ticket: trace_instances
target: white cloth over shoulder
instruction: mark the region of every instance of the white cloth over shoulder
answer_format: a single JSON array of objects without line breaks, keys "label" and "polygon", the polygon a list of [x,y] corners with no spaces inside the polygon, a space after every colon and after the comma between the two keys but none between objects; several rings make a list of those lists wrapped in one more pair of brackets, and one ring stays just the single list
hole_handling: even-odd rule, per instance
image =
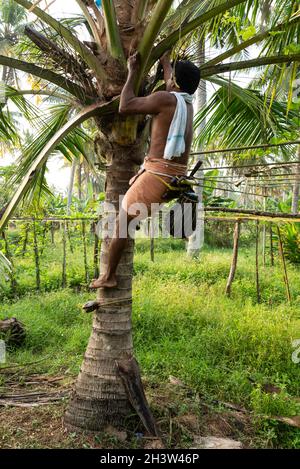
[{"label": "white cloth over shoulder", "polygon": [[180,157],[184,153],[185,149],[185,135],[187,120],[187,108],[186,103],[193,103],[193,96],[187,93],[177,92],[172,92],[175,96],[177,100],[177,104],[175,112],[170,126],[163,158],[170,160],[176,157]]}]

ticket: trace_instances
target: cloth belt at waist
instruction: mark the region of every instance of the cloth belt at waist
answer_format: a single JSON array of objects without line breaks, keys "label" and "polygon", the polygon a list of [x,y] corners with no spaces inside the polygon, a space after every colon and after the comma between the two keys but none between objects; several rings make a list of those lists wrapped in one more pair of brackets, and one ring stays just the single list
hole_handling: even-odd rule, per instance
[{"label": "cloth belt at waist", "polygon": [[160,158],[152,158],[146,157],[145,159],[143,168],[148,172],[154,174],[161,176],[168,177],[172,179],[176,176],[185,176],[187,171],[187,165],[171,162],[173,163],[167,163],[164,159]]}]

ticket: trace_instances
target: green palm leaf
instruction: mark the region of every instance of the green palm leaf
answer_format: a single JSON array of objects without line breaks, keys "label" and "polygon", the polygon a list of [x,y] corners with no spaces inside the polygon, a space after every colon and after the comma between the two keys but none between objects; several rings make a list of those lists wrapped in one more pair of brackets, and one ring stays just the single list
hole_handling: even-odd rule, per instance
[{"label": "green palm leaf", "polygon": [[[32,122],[36,130],[34,137],[30,139],[29,143],[22,149],[22,153],[18,162],[18,171],[14,177],[10,181],[13,186],[18,185],[34,163],[41,150],[45,147],[48,141],[70,120],[73,109],[69,103],[62,103],[49,107],[46,112],[46,116],[38,115]],[[60,151],[69,161],[73,158],[79,158],[82,154],[89,163],[89,156],[86,150],[87,142],[91,139],[80,127],[74,129],[62,139],[49,155]],[[51,193],[45,179],[45,175],[47,167],[46,161],[40,171],[36,172],[31,181],[30,189],[27,193],[26,197],[32,200],[36,195],[40,196],[41,194],[50,195]]]},{"label": "green palm leaf", "polygon": [[0,106],[0,141],[2,144],[1,140],[6,143],[17,143],[18,139],[18,135],[17,130],[15,126],[16,123],[14,122],[12,117],[10,113],[4,111]]},{"label": "green palm leaf", "polygon": [[42,170],[49,156],[58,146],[72,130],[77,128],[82,123],[88,119],[97,115],[104,115],[115,110],[118,104],[118,100],[114,100],[110,102],[102,105],[96,104],[86,107],[58,130],[45,145],[43,144],[39,145],[39,141],[35,141],[36,146],[40,147],[39,154],[36,151],[35,158],[30,157],[33,160],[30,168],[27,160],[25,165],[28,169],[25,174],[25,168],[24,170],[23,179],[17,188],[15,193],[4,213],[0,221],[0,230],[3,230],[10,218],[16,209],[19,202],[29,190],[38,172]]},{"label": "green palm leaf", "polygon": [[270,142],[272,138],[282,135],[285,131],[289,132],[296,131],[297,125],[294,119],[297,118],[297,112],[293,110],[287,119],[286,116],[286,102],[282,103],[274,101],[270,107],[263,94],[255,90],[245,89],[234,83],[231,83],[219,77],[210,80],[220,87],[211,98],[204,109],[203,109],[195,116],[195,129],[206,118],[206,125],[195,141],[199,145],[207,146],[213,143],[223,147],[246,145],[251,145]]},{"label": "green palm leaf", "polygon": [[5,270],[6,271],[11,271],[11,264],[10,262],[0,250],[0,273],[3,274]]}]

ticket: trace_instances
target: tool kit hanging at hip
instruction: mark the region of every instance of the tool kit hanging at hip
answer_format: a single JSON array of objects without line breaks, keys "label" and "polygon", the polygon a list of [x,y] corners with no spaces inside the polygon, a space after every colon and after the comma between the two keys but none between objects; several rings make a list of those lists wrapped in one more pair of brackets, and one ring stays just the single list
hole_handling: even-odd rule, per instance
[{"label": "tool kit hanging at hip", "polygon": [[183,197],[187,201],[197,203],[198,201],[198,197],[193,188],[193,186],[197,184],[194,178],[194,176],[199,169],[203,163],[203,161],[198,161],[188,176],[175,176],[168,185],[168,191],[164,194],[163,199],[166,201],[170,201],[174,199],[179,199],[179,203]]},{"label": "tool kit hanging at hip", "polygon": [[177,203],[169,209],[167,218],[166,219],[165,228],[172,237],[186,239],[190,237],[195,231],[197,227],[197,204],[199,200],[198,197],[193,188],[195,184],[194,176],[203,163],[202,161],[198,161],[194,168],[188,176],[174,177],[171,181],[169,189],[163,198],[167,201],[177,199]]}]

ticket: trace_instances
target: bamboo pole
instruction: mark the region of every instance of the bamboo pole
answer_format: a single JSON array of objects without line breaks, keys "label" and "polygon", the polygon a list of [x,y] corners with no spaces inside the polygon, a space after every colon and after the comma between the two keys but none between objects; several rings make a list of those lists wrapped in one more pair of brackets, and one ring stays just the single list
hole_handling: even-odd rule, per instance
[{"label": "bamboo pole", "polygon": [[[262,241],[262,249],[263,265],[265,268],[266,264],[266,225],[264,222],[263,226]],[[263,187],[263,193],[264,197],[263,202],[263,210],[266,211],[266,198],[267,192],[266,187]]]},{"label": "bamboo pole", "polygon": [[30,224],[26,223],[25,228],[25,235],[23,243],[22,252],[22,257],[24,257],[25,256],[28,242],[29,229],[29,225]]},{"label": "bamboo pole", "polygon": [[[210,217],[206,215],[205,216],[206,219],[218,219],[222,221],[236,221],[239,219],[242,221],[249,221],[264,218],[267,222],[270,218],[273,224],[276,221],[281,221],[293,219],[294,222],[300,222],[300,215],[293,215],[289,213],[264,212],[246,210],[244,209],[228,209],[226,212],[231,211],[231,210],[238,215],[250,215],[247,217],[237,216],[233,218],[223,217]],[[94,217],[90,218],[84,217],[79,218],[63,217],[58,218],[36,218],[35,221],[44,221],[61,222],[66,220],[75,221],[85,220],[86,221],[94,221],[99,219],[99,217]],[[224,207],[204,207],[204,211],[209,212],[209,211],[225,213]],[[31,221],[34,219],[30,217],[15,217],[10,220],[15,221]]]},{"label": "bamboo pole", "polygon": [[[299,165],[300,161],[289,161],[291,162],[286,162],[266,163],[262,162],[262,163],[251,164],[241,165],[234,165],[220,166],[204,167],[203,170],[206,171],[218,169],[233,169],[235,170],[240,169],[244,169],[257,168],[259,169],[255,171],[255,175],[257,175],[258,170],[260,170],[260,168],[279,169],[292,166],[295,165]],[[192,152],[191,155],[193,154]]]},{"label": "bamboo pole", "polygon": [[94,241],[94,250],[93,254],[94,268],[94,278],[98,278],[99,276],[99,247],[100,241],[97,234],[96,229],[96,227],[97,223],[95,222],[93,223]]},{"label": "bamboo pole", "polygon": [[270,252],[271,266],[274,266],[274,259],[273,242],[273,234],[272,223],[270,223],[270,229],[269,227],[270,233]]},{"label": "bamboo pole", "polygon": [[263,263],[263,267],[266,267],[266,226],[267,225],[263,224],[262,242],[262,253]]},{"label": "bamboo pole", "polygon": [[202,155],[218,153],[230,153],[234,151],[241,151],[255,149],[264,149],[277,147],[293,145],[297,145],[300,144],[300,140],[291,140],[293,141],[289,141],[273,144],[267,144],[253,145],[238,147],[229,148],[221,149],[210,150],[195,152],[190,153],[191,155],[200,154]]},{"label": "bamboo pole", "polygon": [[293,219],[296,221],[298,221],[300,217],[296,214],[275,212],[263,211],[246,209],[242,209],[238,208],[236,209],[224,207],[220,207],[206,206],[204,209],[205,212],[213,211],[218,212],[226,213],[230,213],[245,214],[265,217],[274,218],[280,218]]},{"label": "bamboo pole", "polygon": [[50,234],[51,232],[51,244],[55,244],[55,233],[54,226],[54,222],[52,222],[51,225]]},{"label": "bamboo pole", "polygon": [[151,261],[154,262],[154,239],[151,235],[150,242],[150,253]]},{"label": "bamboo pole", "polygon": [[83,250],[84,265],[85,271],[85,281],[87,285],[89,282],[88,261],[87,263],[87,253],[86,236],[86,232],[85,221],[83,221],[81,222],[82,232]]},{"label": "bamboo pole", "polygon": [[237,264],[238,256],[239,239],[240,235],[240,229],[241,225],[239,220],[235,223],[234,234],[233,254],[232,261],[229,276],[227,281],[226,288],[225,292],[227,296],[230,296],[231,292],[231,286],[233,282],[235,276]]},{"label": "bamboo pole", "polygon": [[62,271],[62,288],[64,288],[67,286],[67,282],[66,263],[66,220],[63,225],[62,238],[63,252]]},{"label": "bamboo pole", "polygon": [[[299,213],[299,203],[300,183],[300,164],[297,164],[296,169],[296,176],[293,189],[292,204],[292,213],[297,214]],[[300,157],[300,145],[298,145],[298,149],[297,154],[299,160]]]},{"label": "bamboo pole", "polygon": [[34,220],[33,225],[33,237],[34,257],[35,261],[36,281],[36,287],[37,291],[40,291],[41,283],[40,276],[40,272],[39,253],[38,244],[36,228],[36,223]]},{"label": "bamboo pole", "polygon": [[281,259],[283,268],[284,278],[284,282],[286,287],[286,291],[288,302],[291,303],[291,295],[290,290],[288,277],[287,272],[285,258],[284,256],[283,245],[280,230],[280,229],[277,225],[278,241],[279,252]]},{"label": "bamboo pole", "polygon": [[39,221],[44,221],[61,222],[66,220],[71,221],[77,221],[82,220],[89,221],[98,220],[99,217],[96,216],[92,217],[80,217],[64,216],[62,217],[45,217],[41,218],[35,217],[13,217],[12,216],[11,221],[34,221],[32,220]]},{"label": "bamboo pole", "polygon": [[260,289],[259,278],[259,222],[257,219],[256,224],[256,286],[257,298],[257,302],[260,303],[261,299]]},{"label": "bamboo pole", "polygon": [[74,252],[74,250],[72,242],[70,228],[69,223],[67,220],[66,225],[67,235],[69,243],[71,253],[73,254]]},{"label": "bamboo pole", "polygon": [[42,235],[42,240],[40,252],[40,255],[42,255],[45,248],[46,240],[47,226],[47,222],[41,222],[44,223]]},{"label": "bamboo pole", "polygon": [[9,244],[6,237],[5,231],[2,231],[1,235],[4,242],[4,250],[6,258],[10,261],[11,267],[9,274],[10,281],[11,283],[11,287],[14,294],[17,287],[17,282],[15,276],[15,270],[11,252],[10,251]]},{"label": "bamboo pole", "polygon": [[152,220],[150,217],[148,220],[148,229],[150,240],[150,258],[153,263],[154,261],[154,244],[153,231]]}]

